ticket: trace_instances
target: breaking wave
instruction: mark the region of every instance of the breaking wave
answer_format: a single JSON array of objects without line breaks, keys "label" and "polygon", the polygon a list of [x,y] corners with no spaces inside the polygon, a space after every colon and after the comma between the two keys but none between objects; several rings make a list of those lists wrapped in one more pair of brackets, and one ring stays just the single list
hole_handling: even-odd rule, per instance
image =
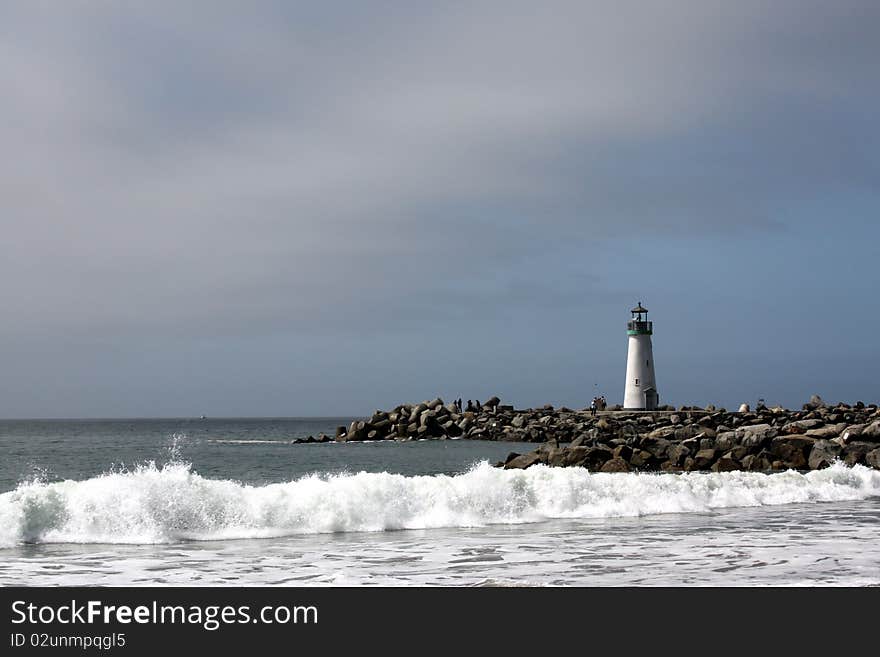
[{"label": "breaking wave", "polygon": [[880,472],[861,466],[847,467],[839,463],[827,469],[802,473],[791,471],[769,474],[740,472],[661,474],[590,473],[582,469],[538,466],[522,471],[506,471],[481,463],[462,475],[409,476],[367,472],[330,476],[312,475],[284,483],[254,486],[228,480],[205,479],[185,464],[172,463],[160,468],[152,464],[124,473],[110,473],[81,481],[21,483],[17,489],[0,495],[0,548],[27,543],[164,543],[185,540],[212,540],[283,536],[301,534],[476,526],[535,522],[555,518],[599,518],[710,511],[714,509],[813,502],[858,500],[880,495]]}]

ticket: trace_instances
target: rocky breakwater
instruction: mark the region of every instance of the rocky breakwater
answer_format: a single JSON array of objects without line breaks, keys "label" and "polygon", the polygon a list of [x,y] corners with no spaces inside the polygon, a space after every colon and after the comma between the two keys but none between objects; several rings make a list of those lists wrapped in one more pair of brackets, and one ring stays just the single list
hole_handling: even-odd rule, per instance
[{"label": "rocky breakwater", "polygon": [[725,410],[682,408],[675,412],[611,412],[575,423],[589,426],[566,445],[554,435],[536,450],[525,454],[511,453],[505,461],[495,465],[509,469],[523,469],[537,464],[586,468],[591,471],[612,472],[647,471],[747,471],[810,470],[824,468],[839,460],[849,465],[861,464],[880,469],[880,411],[876,405],[866,406],[862,403],[831,406],[815,397],[799,411],[762,407],[756,410],[732,413]]},{"label": "rocky breakwater", "polygon": [[337,426],[335,438],[337,442],[381,440],[445,439],[449,438],[496,439],[496,428],[500,428],[499,422],[504,413],[513,410],[500,405],[500,399],[493,397],[475,411],[462,411],[455,403],[446,404],[439,398],[415,404],[402,404],[389,411],[376,410],[369,419],[352,421],[349,427]]}]

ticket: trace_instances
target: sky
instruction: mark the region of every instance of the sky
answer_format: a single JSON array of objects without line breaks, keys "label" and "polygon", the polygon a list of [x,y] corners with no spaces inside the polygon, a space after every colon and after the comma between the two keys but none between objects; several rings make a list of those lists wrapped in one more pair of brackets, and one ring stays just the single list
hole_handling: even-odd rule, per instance
[{"label": "sky", "polygon": [[629,309],[641,300],[653,319],[655,366],[661,403],[733,406],[759,398],[797,408],[815,392],[828,401],[880,401],[877,287],[880,256],[880,84],[880,5],[875,1],[777,1],[375,2],[99,2],[23,0],[0,4],[0,364],[0,417],[295,416],[358,415],[436,396],[503,400],[521,407],[549,404],[582,407],[596,394],[623,401]]}]

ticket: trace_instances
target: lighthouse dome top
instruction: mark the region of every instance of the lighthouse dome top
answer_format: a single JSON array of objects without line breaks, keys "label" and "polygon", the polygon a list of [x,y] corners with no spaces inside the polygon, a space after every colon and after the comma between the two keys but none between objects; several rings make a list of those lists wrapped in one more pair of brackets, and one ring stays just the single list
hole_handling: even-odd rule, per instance
[{"label": "lighthouse dome top", "polygon": [[637,306],[630,311],[634,314],[645,313],[649,312],[648,311],[648,310],[642,306],[641,302],[639,302]]}]

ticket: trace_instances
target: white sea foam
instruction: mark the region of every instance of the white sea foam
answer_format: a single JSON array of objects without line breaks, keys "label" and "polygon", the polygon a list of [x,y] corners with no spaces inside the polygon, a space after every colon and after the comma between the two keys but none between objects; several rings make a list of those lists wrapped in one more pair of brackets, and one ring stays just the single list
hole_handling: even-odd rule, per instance
[{"label": "white sea foam", "polygon": [[458,476],[407,476],[384,473],[365,473],[306,477],[289,482],[258,486],[203,478],[184,464],[174,463],[161,468],[150,465],[126,473],[110,473],[86,480],[51,483],[29,482],[0,496],[0,548],[26,543],[164,543],[187,539],[206,540],[403,529],[471,527],[534,522],[554,518],[595,518],[712,511],[720,508],[857,500],[880,495],[880,472],[860,466],[849,468],[841,464],[804,474],[792,471],[770,474],[740,472],[665,474],[608,474],[540,466],[523,471],[503,471],[483,463]]}]

